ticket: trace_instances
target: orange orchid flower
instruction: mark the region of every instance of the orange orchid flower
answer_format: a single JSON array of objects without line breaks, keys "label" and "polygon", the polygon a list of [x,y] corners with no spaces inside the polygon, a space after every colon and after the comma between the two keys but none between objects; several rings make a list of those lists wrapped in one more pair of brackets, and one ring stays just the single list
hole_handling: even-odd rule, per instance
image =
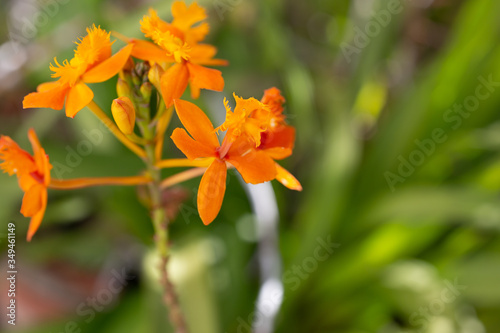
[{"label": "orange orchid flower", "polygon": [[93,100],[94,95],[92,91],[86,84],[106,81],[115,75],[122,69],[130,55],[133,45],[128,45],[112,56],[111,46],[114,42],[110,42],[110,34],[101,28],[93,26],[87,29],[87,36],[80,39],[73,58],[69,61],[64,59],[62,65],[54,58],[55,65],[50,64],[50,69],[54,72],[51,76],[59,80],[40,84],[37,88],[37,92],[28,94],[23,101],[23,108],[33,108],[42,107],[60,110],[65,106],[67,116],[72,118]]},{"label": "orange orchid flower", "polygon": [[47,188],[50,183],[50,171],[52,166],[33,129],[29,129],[28,136],[33,149],[33,156],[22,149],[8,136],[0,136],[0,160],[4,160],[0,165],[2,170],[10,175],[16,174],[21,189],[25,192],[22,203],[21,212],[25,217],[31,217],[31,221],[28,229],[27,240],[30,241],[40,225],[42,221],[47,205]]},{"label": "orange orchid flower", "polygon": [[[257,149],[263,151],[275,160],[281,160],[291,155],[294,146],[295,136],[295,128],[286,124],[285,119],[286,118],[283,114],[283,106],[285,99],[278,88],[273,87],[264,91],[264,95],[260,101],[270,109],[270,115],[265,115],[263,121],[268,120],[266,130],[261,133],[260,144]],[[276,163],[277,173],[276,179],[285,186],[293,190],[301,191],[302,187],[299,181],[288,171]],[[262,117],[262,113],[254,113],[253,117]]]},{"label": "orange orchid flower", "polygon": [[[222,125],[216,128],[216,131],[227,131],[224,141],[220,150],[220,155],[224,156],[234,142],[240,138],[252,143],[255,148],[266,153],[274,160],[281,160],[291,155],[294,146],[295,136],[295,129],[291,126],[287,125],[283,113],[283,104],[285,100],[278,89],[274,87],[265,91],[263,97],[260,102],[254,98],[244,99],[235,95],[236,105],[234,112],[229,108],[227,100],[223,99],[226,109],[226,120]],[[300,183],[293,175],[276,163],[277,173],[276,179],[289,188],[295,190],[302,190]]]},{"label": "orange orchid flower", "polygon": [[197,200],[199,214],[205,226],[213,221],[220,211],[226,187],[227,163],[235,167],[242,176],[245,182],[255,184],[269,181],[275,178],[277,174],[275,163],[271,157],[263,151],[256,150],[253,143],[242,136],[233,142],[223,157],[220,153],[220,145],[212,123],[202,110],[192,103],[178,99],[174,101],[177,114],[186,129],[176,128],[171,137],[175,144],[190,160],[203,159],[211,159],[211,162],[202,177],[199,188]]},{"label": "orange orchid flower", "polygon": [[283,159],[291,155],[294,146],[295,136],[295,128],[288,125],[285,120],[287,118],[283,114],[283,105],[285,101],[279,89],[273,87],[265,91],[260,103],[264,104],[269,109],[270,113],[266,115],[259,113],[253,113],[251,117],[261,118],[261,122],[265,123],[265,131],[262,130],[258,148],[265,151],[267,153],[274,159]]},{"label": "orange orchid flower", "polygon": [[200,22],[207,18],[206,10],[194,2],[188,7],[183,1],[175,1],[172,6],[173,22],[168,23],[160,19],[155,10],[150,9],[149,16],[145,16],[141,22],[141,31],[155,43],[134,39],[129,39],[130,43],[134,45],[131,56],[159,64],[172,64],[161,77],[161,92],[168,108],[173,104],[173,100],[181,97],[189,82],[191,89],[191,96],[195,99],[199,97],[200,89],[206,89],[218,91],[223,91],[224,81],[220,71],[203,66],[208,65],[227,65],[227,60],[214,59],[217,50],[214,46],[207,44],[199,44],[209,32],[209,25],[205,22]]}]

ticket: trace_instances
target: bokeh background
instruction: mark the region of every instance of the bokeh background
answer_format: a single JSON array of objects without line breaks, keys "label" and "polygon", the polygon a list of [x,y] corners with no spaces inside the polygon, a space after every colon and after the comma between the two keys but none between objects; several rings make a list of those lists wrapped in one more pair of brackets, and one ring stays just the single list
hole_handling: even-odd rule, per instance
[{"label": "bokeh background", "polygon": [[[283,303],[275,319],[274,332],[404,333],[472,333],[497,332],[500,326],[500,83],[500,2],[493,0],[306,0],[199,0],[210,14],[211,33],[208,40],[219,47],[218,57],[229,60],[230,66],[222,69],[227,85],[223,93],[203,92],[198,104],[212,111],[212,119],[223,116],[222,96],[231,100],[232,91],[243,97],[261,97],[263,90],[273,85],[281,89],[287,100],[286,113],[298,132],[294,155],[283,163],[303,183],[303,193],[292,192],[273,181],[279,209],[279,252],[282,263]],[[28,220],[19,213],[22,196],[15,179],[0,175],[0,210],[2,331],[14,329],[7,322],[6,245],[7,223],[15,222],[17,231],[16,332],[169,332],[152,262],[152,229],[146,209],[137,201],[138,189],[105,187],[66,192],[50,191],[49,205],[43,224],[31,243],[25,241]],[[61,164],[51,175],[62,178],[135,174],[141,170],[141,162],[104,130],[98,144],[88,140],[88,134],[101,126],[88,110],[81,111],[75,119],[67,119],[61,110],[22,110],[22,97],[50,78],[49,62],[72,57],[74,42],[92,24],[140,38],[139,19],[153,6],[168,21],[171,1],[93,0],[1,0],[0,13],[0,133],[10,135],[28,150],[26,131],[34,126],[52,162]],[[173,273],[192,332],[252,332],[265,332],[259,324],[272,315],[273,304],[280,304],[280,295],[270,297],[268,306],[255,307],[259,283],[258,236],[248,197],[236,174],[231,174],[221,214],[209,227],[203,226],[195,210],[197,178],[167,192],[167,208],[172,217]],[[108,106],[115,95],[115,79],[93,86],[98,104]],[[167,137],[166,153],[175,158],[181,156]]]}]

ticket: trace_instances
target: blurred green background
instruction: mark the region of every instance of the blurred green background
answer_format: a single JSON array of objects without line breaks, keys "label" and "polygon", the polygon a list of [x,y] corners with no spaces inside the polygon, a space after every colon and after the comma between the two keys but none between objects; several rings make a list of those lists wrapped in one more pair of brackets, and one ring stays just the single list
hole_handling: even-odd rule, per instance
[{"label": "blurred green background", "polygon": [[[199,2],[209,11],[211,30],[208,40],[219,48],[218,57],[229,60],[231,66],[221,69],[227,84],[224,93],[204,92],[197,104],[204,107],[216,100],[223,115],[222,96],[261,97],[264,88],[279,87],[287,100],[286,114],[298,133],[294,155],[283,163],[302,183],[304,191],[296,194],[273,181],[280,212],[279,230],[285,292],[282,307],[276,319],[275,332],[404,333],[470,333],[497,332],[500,325],[500,198],[500,19],[500,2],[493,0],[356,0],[352,1],[218,0]],[[3,254],[0,266],[6,273],[6,224],[14,221],[17,231],[16,258],[19,272],[17,282],[17,324],[18,332],[169,332],[151,258],[152,230],[146,209],[137,200],[137,188],[96,188],[67,192],[49,191],[49,206],[43,224],[31,243],[25,241],[28,220],[19,213],[22,195],[15,179],[1,174],[0,233]],[[11,136],[28,150],[27,129],[34,126],[52,162],[62,163],[61,177],[133,175],[139,172],[143,165],[106,131],[100,144],[91,144],[89,154],[77,154],[89,131],[101,128],[93,115],[85,109],[72,121],[59,110],[22,110],[22,97],[50,78],[49,64],[55,55],[59,60],[71,57],[75,41],[92,24],[140,38],[139,19],[153,6],[168,21],[171,1],[67,0],[13,0],[0,2],[0,133]],[[206,228],[195,213],[198,178],[170,191],[168,210],[176,216],[171,233],[174,254],[172,271],[192,332],[250,332],[251,323],[267,315],[265,308],[254,310],[259,284],[254,224],[248,197],[234,173],[228,178],[228,189],[219,218]],[[109,105],[114,96],[115,78],[106,83],[93,85],[98,105]],[[166,150],[170,156],[182,157],[167,137]],[[1,280],[0,299],[6,305],[8,284]],[[125,276],[117,291],[109,285],[118,275]],[[1,330],[12,329],[2,313]]]}]

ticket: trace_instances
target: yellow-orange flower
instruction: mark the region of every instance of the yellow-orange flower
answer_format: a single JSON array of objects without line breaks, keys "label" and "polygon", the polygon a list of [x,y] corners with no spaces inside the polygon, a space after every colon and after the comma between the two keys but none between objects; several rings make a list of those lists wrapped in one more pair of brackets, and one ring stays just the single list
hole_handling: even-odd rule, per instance
[{"label": "yellow-orange flower", "polygon": [[[237,140],[245,140],[255,148],[266,153],[270,157],[274,160],[281,160],[291,155],[293,150],[295,138],[295,131],[294,127],[287,125],[285,115],[283,115],[285,99],[277,88],[273,87],[265,91],[260,102],[254,98],[244,99],[235,95],[236,105],[234,112],[229,108],[227,100],[223,99],[226,109],[226,119],[224,123],[215,130],[227,131],[224,141],[219,151],[222,157],[228,152],[232,145]],[[277,174],[276,179],[289,188],[295,190],[302,190],[301,184],[293,175],[276,163]]]},{"label": "yellow-orange flower", "polygon": [[73,118],[77,113],[91,102],[94,95],[92,91],[86,84],[106,81],[115,75],[122,69],[130,55],[133,45],[127,45],[114,55],[112,55],[111,47],[113,43],[110,40],[110,34],[101,28],[93,26],[87,29],[87,36],[81,38],[75,51],[74,57],[70,61],[66,60],[61,64],[54,58],[55,65],[49,67],[53,71],[52,78],[60,78],[56,81],[40,84],[37,88],[37,92],[31,93],[26,96],[23,101],[23,107],[27,108],[44,107],[59,110],[65,106],[67,116]]},{"label": "yellow-orange flower", "polygon": [[141,22],[141,31],[155,43],[134,39],[129,40],[134,46],[132,53],[134,57],[154,63],[165,64],[172,64],[161,77],[161,91],[167,107],[172,105],[174,99],[181,97],[189,82],[191,89],[191,98],[199,98],[200,89],[206,89],[218,91],[223,91],[224,81],[220,71],[204,67],[206,65],[227,65],[227,61],[213,58],[218,50],[214,46],[206,44],[199,44],[210,31],[207,22],[201,22],[207,18],[205,10],[196,3],[192,3],[189,7],[182,1],[175,1],[172,6],[173,22],[168,23],[160,19],[155,10],[150,9],[149,16],[145,16]]},{"label": "yellow-orange flower", "polygon": [[283,159],[291,155],[294,146],[295,136],[295,131],[294,127],[287,125],[285,115],[283,115],[285,99],[281,94],[280,90],[274,87],[266,90],[265,91],[260,103],[264,104],[271,113],[264,115],[261,113],[253,113],[252,116],[260,119],[260,121],[264,123],[265,131],[262,131],[260,141],[258,148],[266,151],[274,159]]},{"label": "yellow-orange flower", "polygon": [[33,156],[23,150],[8,136],[0,136],[0,158],[3,162],[0,165],[2,170],[10,175],[16,174],[21,189],[25,192],[22,203],[21,212],[25,217],[31,217],[31,221],[28,229],[27,240],[30,241],[41,223],[47,206],[47,188],[50,183],[50,171],[52,166],[33,129],[29,129],[28,136],[33,149]]},{"label": "yellow-orange flower", "polygon": [[255,150],[254,143],[241,136],[235,140],[224,155],[219,154],[221,147],[212,123],[201,109],[192,103],[181,100],[175,100],[176,111],[182,123],[186,129],[176,128],[171,137],[177,147],[191,160],[208,158],[213,160],[203,176],[200,183],[197,200],[198,210],[203,223],[207,225],[215,219],[221,207],[225,191],[227,170],[226,162],[234,166],[239,172],[247,183],[257,184],[274,179],[277,174],[276,164],[271,157],[263,151]]},{"label": "yellow-orange flower", "polygon": [[[264,91],[264,95],[260,101],[267,106],[270,111],[269,115],[263,115],[260,113],[254,113],[253,117],[260,117],[262,121],[267,121],[266,130],[261,133],[260,144],[257,149],[262,151],[275,160],[281,160],[291,155],[294,146],[295,136],[295,128],[286,124],[283,112],[283,106],[285,99],[277,88],[273,87]],[[285,186],[293,190],[301,191],[302,187],[299,181],[288,171],[276,163],[277,174],[276,179]]]}]

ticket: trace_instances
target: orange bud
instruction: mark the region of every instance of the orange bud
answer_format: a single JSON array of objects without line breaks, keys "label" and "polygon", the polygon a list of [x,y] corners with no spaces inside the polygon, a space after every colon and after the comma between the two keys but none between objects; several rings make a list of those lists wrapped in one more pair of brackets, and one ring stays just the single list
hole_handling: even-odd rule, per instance
[{"label": "orange bud", "polygon": [[113,117],[118,127],[124,134],[128,135],[133,133],[135,124],[135,108],[133,103],[127,96],[123,96],[116,99],[114,99],[111,108]]},{"label": "orange bud", "polygon": [[129,85],[126,80],[122,79],[123,78],[118,78],[117,84],[116,88],[118,97],[122,97],[124,96],[128,97],[132,96],[132,93]]}]

